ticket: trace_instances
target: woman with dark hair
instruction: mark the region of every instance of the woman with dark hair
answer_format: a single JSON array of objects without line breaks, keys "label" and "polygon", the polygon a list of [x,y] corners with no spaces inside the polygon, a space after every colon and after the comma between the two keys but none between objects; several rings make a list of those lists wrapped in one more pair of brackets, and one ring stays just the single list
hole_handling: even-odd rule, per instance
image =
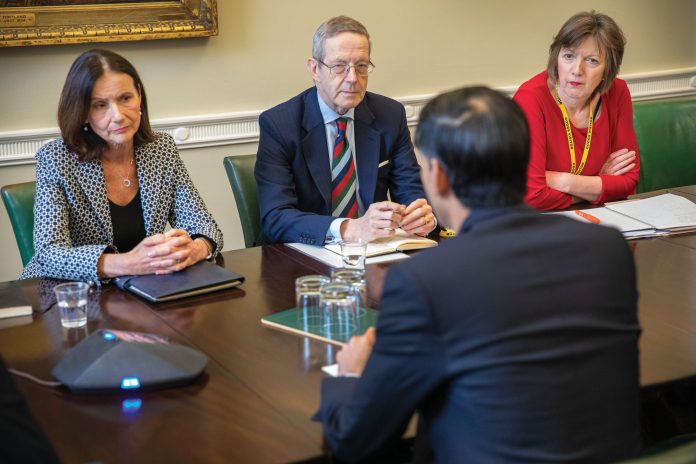
[{"label": "woman with dark hair", "polygon": [[626,82],[617,78],[625,47],[625,38],[620,28],[609,16],[592,11],[575,14],[563,25],[550,46],[547,69],[520,86],[514,98],[526,114],[530,129],[530,160],[528,168],[526,202],[540,210],[563,209],[579,201],[598,203],[624,198],[635,192],[640,168],[636,138],[633,130],[631,97]]},{"label": "woman with dark hair", "polygon": [[[106,50],[90,50],[79,56],[70,69],[60,97],[58,116],[62,139],[52,141],[43,146],[36,155],[36,171],[37,185],[34,232],[35,254],[22,273],[21,279],[41,276],[98,282],[102,279],[123,275],[175,272],[214,255],[222,248],[222,234],[191,181],[171,136],[153,132],[150,126],[145,91],[137,72],[129,62],[117,54]],[[172,230],[164,232],[168,221]]]}]

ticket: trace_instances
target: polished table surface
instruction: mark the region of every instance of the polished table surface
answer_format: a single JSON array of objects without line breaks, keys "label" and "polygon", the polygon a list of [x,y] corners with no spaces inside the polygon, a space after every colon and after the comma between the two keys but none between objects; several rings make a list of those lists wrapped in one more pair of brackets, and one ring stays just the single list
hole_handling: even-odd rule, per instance
[{"label": "polished table surface", "polygon": [[[309,420],[319,404],[320,367],[334,361],[334,347],[264,327],[260,322],[261,317],[294,306],[294,278],[305,274],[330,272],[328,267],[281,244],[222,253],[224,266],[246,276],[246,282],[239,288],[171,303],[151,304],[108,285],[95,291],[90,298],[87,328],[63,330],[55,307],[27,324],[0,329],[0,351],[9,367],[49,380],[51,370],[68,349],[98,329],[107,328],[156,333],[204,352],[210,359],[204,375],[190,386],[141,394],[82,396],[71,394],[64,389],[39,386],[21,377],[15,380],[64,462],[291,462],[322,454],[321,426]],[[640,296],[639,311],[643,331],[640,341],[641,382],[646,389],[654,389],[696,376],[696,234],[630,241],[636,261]],[[51,306],[53,280],[22,281],[19,287],[37,311]],[[377,306],[388,265],[368,265],[368,298]],[[696,201],[696,187],[675,191]],[[128,399],[140,399],[140,408],[126,407]]]}]

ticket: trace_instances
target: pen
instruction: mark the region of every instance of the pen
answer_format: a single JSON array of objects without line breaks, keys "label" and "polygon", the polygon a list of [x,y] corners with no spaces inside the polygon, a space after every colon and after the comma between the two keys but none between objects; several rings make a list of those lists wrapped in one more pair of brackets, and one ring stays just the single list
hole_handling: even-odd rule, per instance
[{"label": "pen", "polygon": [[583,218],[593,223],[598,224],[600,223],[600,219],[596,217],[581,210],[575,210],[576,215],[577,214]]}]

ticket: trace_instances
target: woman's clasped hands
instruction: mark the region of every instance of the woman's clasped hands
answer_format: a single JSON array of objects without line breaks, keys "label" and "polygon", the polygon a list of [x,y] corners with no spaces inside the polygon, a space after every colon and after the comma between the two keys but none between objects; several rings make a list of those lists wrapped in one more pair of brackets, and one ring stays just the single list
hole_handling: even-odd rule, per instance
[{"label": "woman's clasped hands", "polygon": [[149,236],[144,239],[129,252],[120,254],[103,254],[100,260],[101,266],[101,274],[106,277],[112,277],[120,275],[167,274],[184,269],[208,257],[212,248],[205,238],[199,237],[192,239],[184,229],[172,229],[166,232]]},{"label": "woman's clasped hands", "polygon": [[146,238],[130,252],[140,262],[146,266],[141,273],[166,274],[181,270],[204,259],[208,256],[208,248],[202,239],[192,239],[184,229],[172,229],[164,233],[156,234]]}]

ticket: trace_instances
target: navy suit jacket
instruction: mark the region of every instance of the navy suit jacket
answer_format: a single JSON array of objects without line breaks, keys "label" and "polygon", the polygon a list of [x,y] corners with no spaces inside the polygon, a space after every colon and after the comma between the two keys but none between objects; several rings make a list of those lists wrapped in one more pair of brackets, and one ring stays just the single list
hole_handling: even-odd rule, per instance
[{"label": "navy suit jacket", "polygon": [[390,270],[385,284],[377,327],[377,341],[361,378],[332,378],[323,381],[321,407],[316,417],[323,422],[326,439],[339,458],[348,461],[363,459],[400,434],[414,412],[419,411],[437,462],[611,462],[635,455],[640,449],[640,401],[639,397],[637,296],[633,258],[622,236],[615,230],[562,217],[541,215],[525,207],[475,210],[458,235]]},{"label": "navy suit jacket", "polygon": [[[259,116],[260,136],[255,172],[258,191],[262,233],[259,243],[298,242],[322,245],[333,218],[331,214],[331,173],[325,127],[317,99],[317,90],[313,87],[288,101],[266,111]],[[374,202],[385,201],[389,192],[392,200],[407,205],[416,199],[425,197],[420,180],[420,169],[416,159],[407,124],[403,105],[386,97],[367,92],[362,102],[355,108],[354,123],[355,152],[360,198],[365,208]]]}]

